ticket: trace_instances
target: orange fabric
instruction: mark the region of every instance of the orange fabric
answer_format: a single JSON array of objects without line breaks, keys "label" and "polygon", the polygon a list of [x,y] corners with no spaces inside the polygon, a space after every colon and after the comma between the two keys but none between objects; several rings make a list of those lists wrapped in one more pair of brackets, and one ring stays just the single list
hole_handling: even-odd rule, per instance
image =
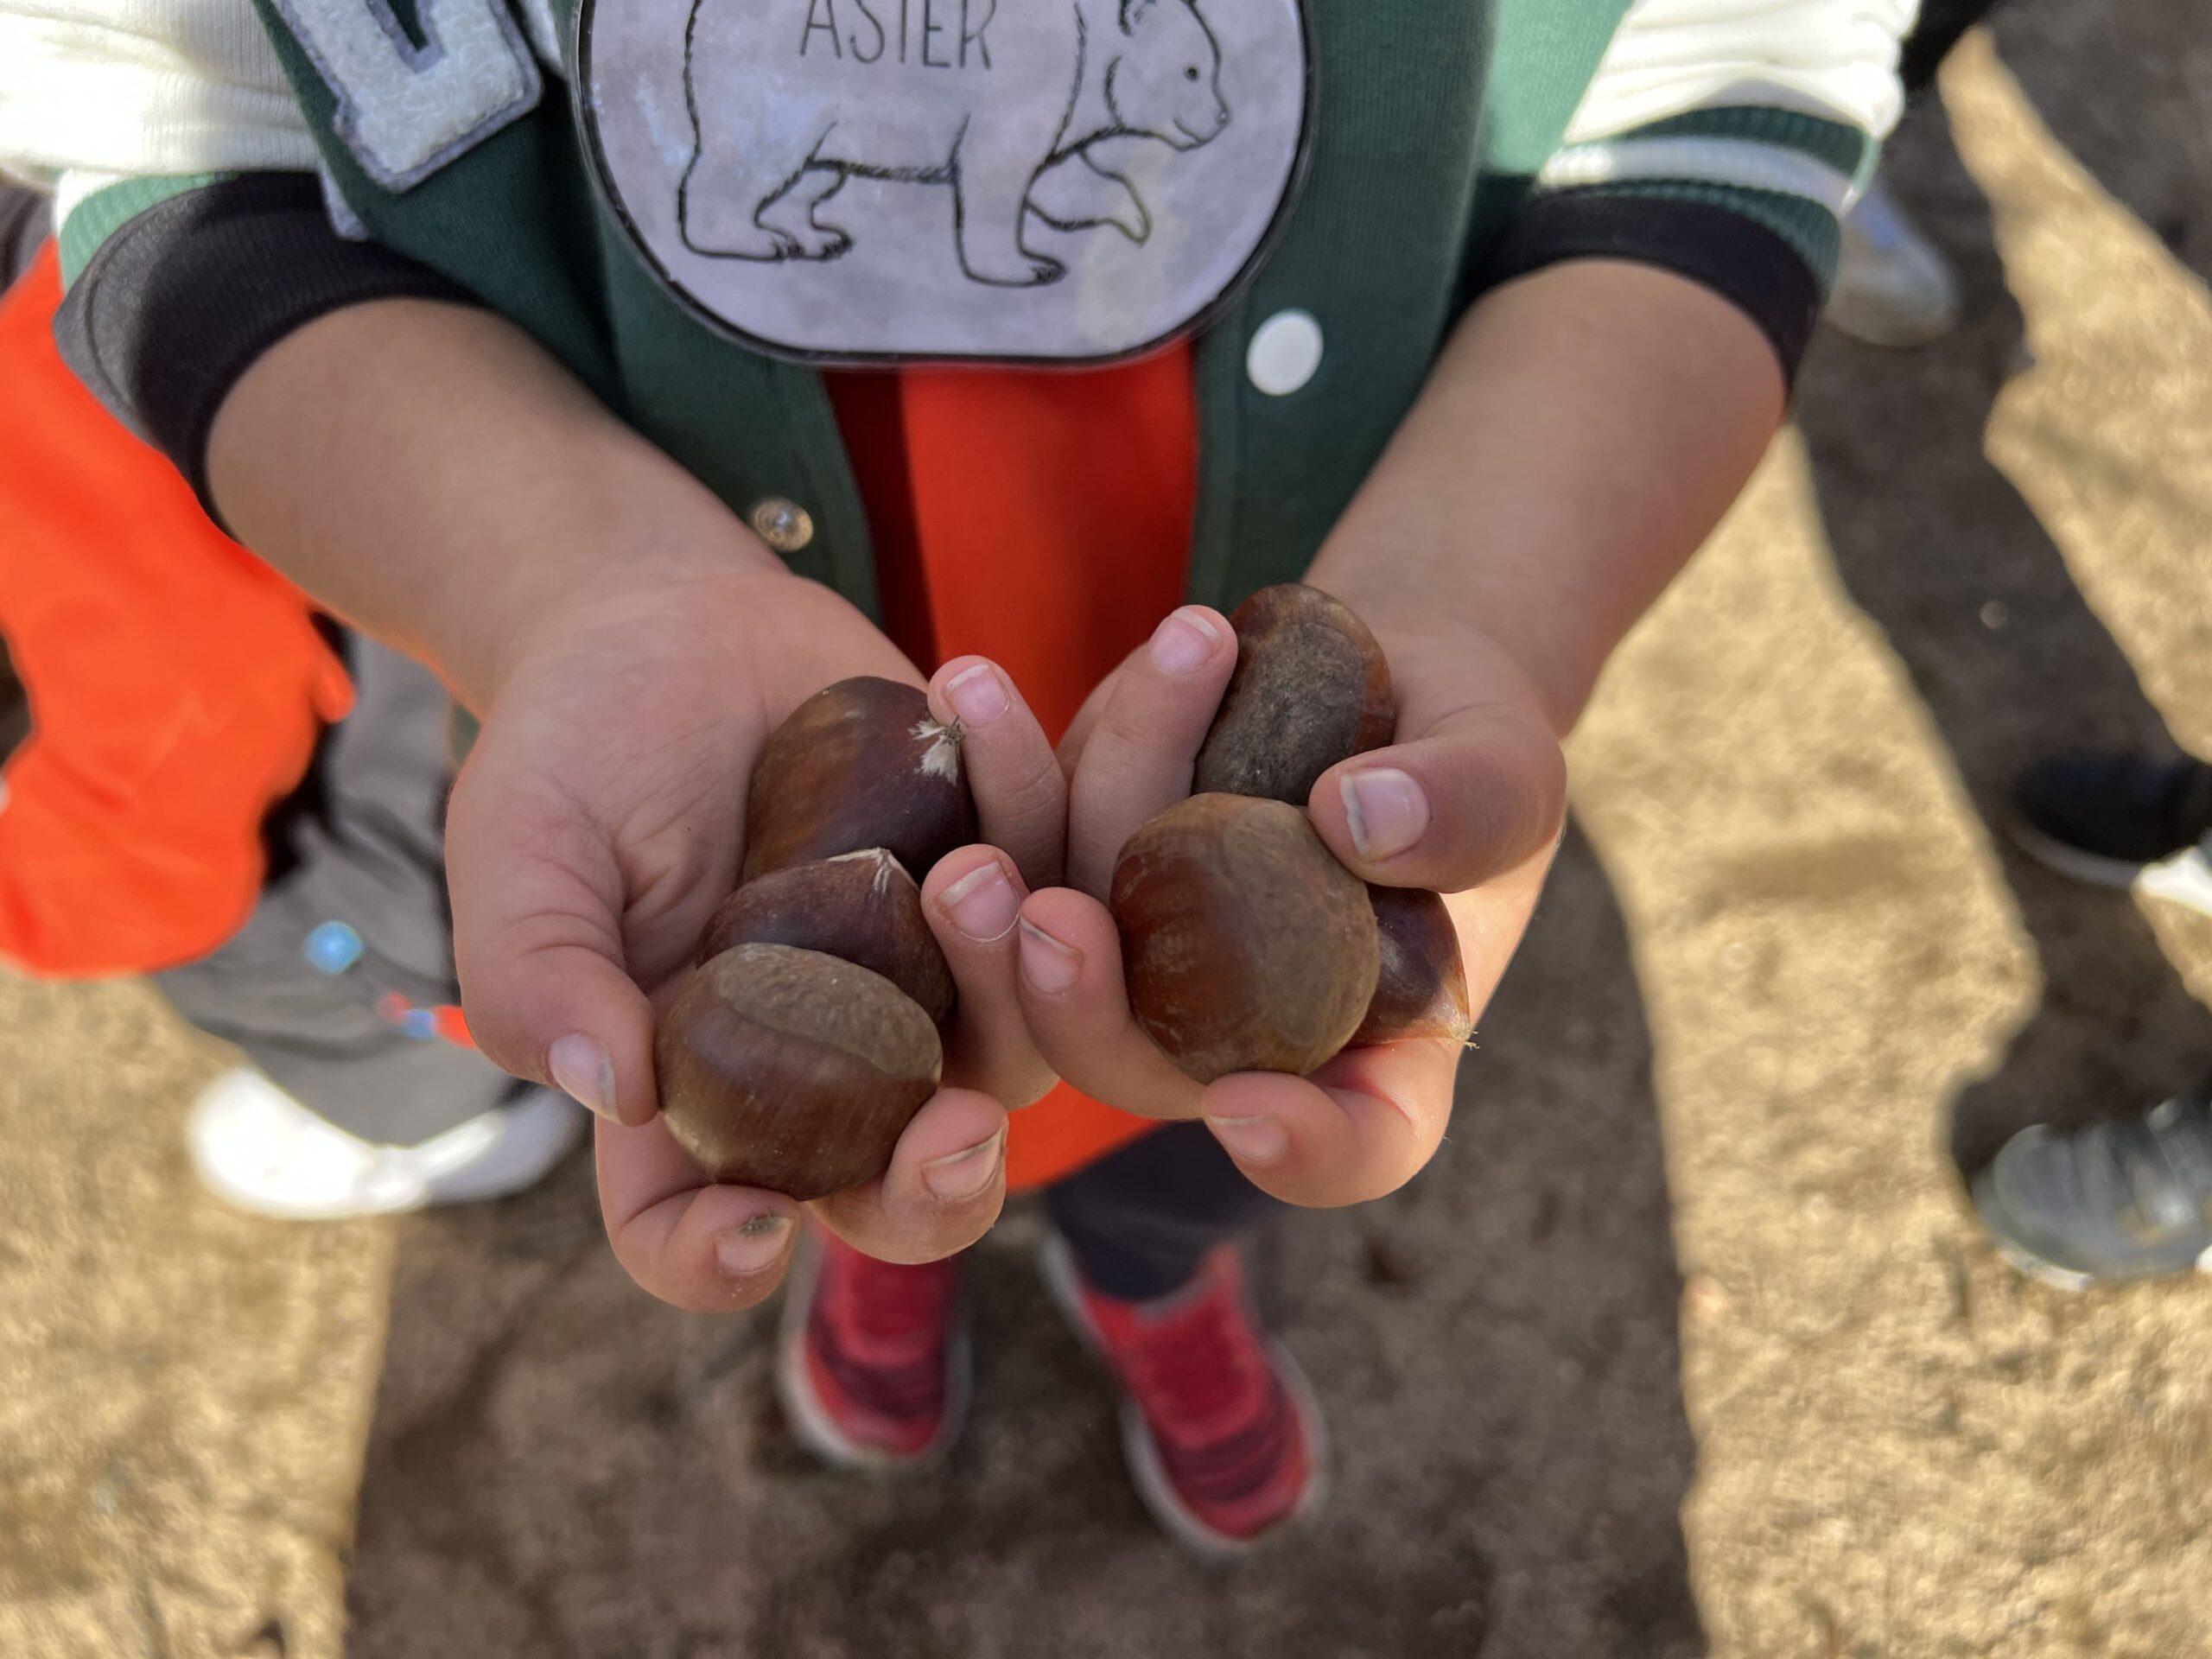
[{"label": "orange fabric", "polygon": [[[977,652],[1006,668],[1056,741],[1092,690],[1144,639],[1184,594],[1196,489],[1197,420],[1190,349],[1184,345],[1137,362],[1087,372],[909,370],[894,376],[838,377],[838,411],[876,530],[887,623],[899,643],[924,664]],[[1014,1119],[1008,1150],[1008,1185],[1017,1190],[1046,1184],[1156,1126],[1062,1087]]]},{"label": "orange fabric", "polygon": [[0,830],[0,956],[48,975],[149,971],[206,954],[243,925],[261,888],[263,817],[303,775],[321,724],[346,712],[352,687],[298,591],[216,531],[168,461],[127,433],[68,372],[52,339],[61,283],[51,245],[29,274],[0,300],[0,626],[32,701],[34,731],[7,766]]}]

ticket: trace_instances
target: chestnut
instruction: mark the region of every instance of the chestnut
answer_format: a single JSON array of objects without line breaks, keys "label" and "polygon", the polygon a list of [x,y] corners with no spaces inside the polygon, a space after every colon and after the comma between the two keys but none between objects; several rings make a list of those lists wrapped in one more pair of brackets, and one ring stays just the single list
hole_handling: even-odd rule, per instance
[{"label": "chestnut", "polygon": [[656,1052],[663,1116],[677,1140],[713,1179],[764,1187],[804,1201],[864,1184],[885,1171],[901,1131],[938,1087],[943,1058],[938,1032],[918,1004],[881,975],[823,953],[773,944],[747,944],[721,953],[696,969],[672,1004],[658,1033]]},{"label": "chestnut", "polygon": [[863,676],[837,683],[810,697],[770,734],[755,764],[747,803],[744,881],[797,864],[872,848],[887,849],[918,882],[944,855],[976,838],[976,817],[962,772],[958,729],[936,721],[920,688]]},{"label": "chestnut", "polygon": [[709,923],[695,958],[701,963],[740,944],[760,943],[793,946],[834,956],[882,976],[912,999],[941,1032],[952,1016],[957,994],[948,963],[925,918],[917,881],[887,849],[877,848],[789,867],[750,881],[724,902]]},{"label": "chestnut", "polygon": [[1304,1074],[1339,1052],[1360,1024],[1376,988],[1380,957],[1376,919],[1363,884],[1342,866],[1317,836],[1302,809],[1277,801],[1216,793],[1197,795],[1157,815],[1124,848],[1111,885],[1110,908],[1120,929],[1131,1008],[1154,1039],[1185,1073],[1204,1083],[1240,1070]]},{"label": "chestnut", "polygon": [[1370,630],[1346,606],[1320,590],[1298,582],[1262,588],[1245,601],[1230,618],[1238,639],[1238,662],[1195,766],[1193,791],[1262,797],[1303,808],[1319,776],[1341,761],[1389,743],[1395,729],[1395,702],[1388,663]]},{"label": "chestnut", "polygon": [[1370,887],[1368,891],[1378,928],[1380,967],[1375,990],[1364,1018],[1351,1041],[1355,1046],[1371,1046],[1414,1038],[1444,1037],[1463,1045],[1472,1036],[1473,1017],[1458,935],[1446,905],[1438,894],[1423,889]]}]

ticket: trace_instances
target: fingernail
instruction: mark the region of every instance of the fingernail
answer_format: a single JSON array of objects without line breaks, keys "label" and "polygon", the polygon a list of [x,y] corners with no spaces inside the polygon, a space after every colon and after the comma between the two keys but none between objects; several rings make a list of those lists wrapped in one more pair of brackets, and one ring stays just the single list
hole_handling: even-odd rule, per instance
[{"label": "fingernail", "polygon": [[1024,975],[1036,989],[1050,995],[1062,994],[1074,984],[1079,974],[1082,958],[1080,954],[1024,918],[1020,923],[1020,953]]},{"label": "fingernail", "polygon": [[1376,861],[1388,860],[1409,849],[1421,838],[1429,823],[1429,810],[1424,791],[1413,776],[1395,768],[1377,767],[1352,772],[1341,779],[1341,793],[1353,840],[1362,856]]},{"label": "fingernail", "polygon": [[953,677],[944,685],[945,696],[963,725],[982,725],[1004,715],[1011,702],[995,669],[988,664],[977,664]]},{"label": "fingernail", "polygon": [[989,943],[1003,938],[1014,925],[1018,918],[1020,899],[998,861],[994,858],[951,885],[939,896],[938,904],[965,937],[978,943]]},{"label": "fingernail", "polygon": [[611,1058],[603,1046],[588,1035],[572,1033],[555,1040],[548,1048],[548,1066],[556,1084],[588,1109],[611,1121],[617,1121],[615,1077]]},{"label": "fingernail", "polygon": [[1198,610],[1185,608],[1172,613],[1157,627],[1150,645],[1154,664],[1170,674],[1185,674],[1195,671],[1211,657],[1220,639],[1219,632]]},{"label": "fingernail", "polygon": [[1207,1126],[1224,1147],[1241,1166],[1265,1166],[1279,1161],[1287,1151],[1287,1135],[1279,1122],[1266,1117],[1206,1118]]},{"label": "fingernail", "polygon": [[793,1224],[790,1217],[772,1213],[764,1213],[754,1216],[736,1230],[721,1234],[715,1241],[715,1256],[722,1272],[732,1277],[741,1278],[753,1276],[772,1267],[787,1249]]},{"label": "fingernail", "polygon": [[977,1197],[989,1186],[996,1176],[1006,1132],[1003,1126],[988,1139],[960,1152],[927,1162],[923,1166],[923,1179],[933,1195],[944,1203],[962,1203]]}]

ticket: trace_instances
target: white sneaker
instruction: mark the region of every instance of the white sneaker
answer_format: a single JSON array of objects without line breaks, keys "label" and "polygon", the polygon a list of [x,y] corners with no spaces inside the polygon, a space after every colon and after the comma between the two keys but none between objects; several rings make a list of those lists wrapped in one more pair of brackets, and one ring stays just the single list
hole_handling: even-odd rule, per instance
[{"label": "white sneaker", "polygon": [[2212,917],[2212,841],[2190,847],[2167,859],[2144,867],[2132,885],[2145,896],[2177,904]]},{"label": "white sneaker", "polygon": [[1961,308],[1956,277],[1947,258],[1905,213],[1878,177],[1844,218],[1837,275],[1823,317],[1829,325],[1865,343],[1895,349],[1925,345],[1949,332],[1959,321]]},{"label": "white sneaker", "polygon": [[582,1136],[586,1113],[557,1092],[535,1088],[418,1146],[394,1147],[365,1142],[318,1116],[253,1068],[241,1065],[218,1077],[197,1097],[188,1113],[188,1141],[198,1174],[213,1192],[240,1209],[279,1218],[305,1220],[355,1217],[493,1198],[523,1190],[543,1178]]}]

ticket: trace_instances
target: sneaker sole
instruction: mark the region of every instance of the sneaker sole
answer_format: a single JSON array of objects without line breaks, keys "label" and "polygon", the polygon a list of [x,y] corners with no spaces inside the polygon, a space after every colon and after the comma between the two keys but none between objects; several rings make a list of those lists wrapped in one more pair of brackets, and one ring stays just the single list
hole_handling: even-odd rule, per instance
[{"label": "sneaker sole", "polygon": [[[1121,1437],[1134,1483],[1149,1513],[1174,1541],[1201,1559],[1224,1564],[1245,1560],[1274,1545],[1305,1522],[1324,1503],[1329,1485],[1330,1444],[1315,1395],[1301,1367],[1284,1344],[1270,1338],[1268,1346],[1307,1440],[1314,1476],[1291,1514],[1255,1540],[1237,1539],[1214,1530],[1184,1504],[1169,1480],[1141,1408],[1124,1393],[1119,1407]],[[1063,1239],[1048,1236],[1040,1252],[1040,1270],[1053,1300],[1087,1351],[1110,1376],[1114,1367],[1083,1306],[1071,1252]]]},{"label": "sneaker sole", "polygon": [[2010,839],[2030,857],[2056,873],[2093,886],[2122,891],[2132,888],[2149,867],[2139,862],[2089,853],[2045,833],[2017,817],[2006,824]]},{"label": "sneaker sole", "polygon": [[2161,860],[2144,863],[2093,854],[2063,842],[2015,817],[2008,825],[2008,836],[2021,850],[2046,868],[2069,878],[2113,891],[2128,891],[2212,916],[2212,863],[2202,847],[2192,846]]},{"label": "sneaker sole", "polygon": [[[233,1176],[212,1143],[213,1116],[225,1110],[219,1092],[227,1079],[219,1078],[195,1098],[188,1112],[184,1139],[195,1174],[205,1189],[236,1210],[268,1219],[309,1223],[378,1218],[414,1213],[426,1209],[492,1201],[521,1192],[543,1181],[583,1135],[583,1110],[563,1101],[561,1117],[529,1153],[516,1161],[497,1164],[488,1173],[464,1162],[451,1167],[375,1179],[378,1171],[365,1170],[362,1183],[345,1192],[308,1199],[299,1198],[280,1181],[247,1181]],[[289,1108],[313,1116],[310,1109],[292,1102]],[[389,1154],[392,1160],[404,1162],[405,1153]]]},{"label": "sneaker sole", "polygon": [[804,1351],[807,1318],[819,1273],[820,1247],[811,1243],[801,1250],[789,1274],[779,1313],[778,1356],[774,1373],[779,1397],[794,1437],[819,1459],[836,1468],[885,1475],[925,1469],[942,1461],[963,1427],[972,1395],[972,1344],[964,1315],[957,1315],[948,1344],[947,1408],[944,1426],[928,1446],[912,1455],[897,1454],[849,1439],[817,1399],[807,1376]]},{"label": "sneaker sole", "polygon": [[[2038,1256],[2010,1240],[1993,1234],[1993,1241],[1999,1255],[2016,1271],[2047,1287],[2069,1294],[2078,1294],[2094,1288],[2115,1288],[2132,1284],[2142,1284],[2172,1276],[2163,1274],[2143,1274],[2130,1278],[2101,1279],[2095,1275],[2064,1268]],[[2212,1277],[2212,1248],[2209,1248],[2195,1260],[2194,1272]]]}]

